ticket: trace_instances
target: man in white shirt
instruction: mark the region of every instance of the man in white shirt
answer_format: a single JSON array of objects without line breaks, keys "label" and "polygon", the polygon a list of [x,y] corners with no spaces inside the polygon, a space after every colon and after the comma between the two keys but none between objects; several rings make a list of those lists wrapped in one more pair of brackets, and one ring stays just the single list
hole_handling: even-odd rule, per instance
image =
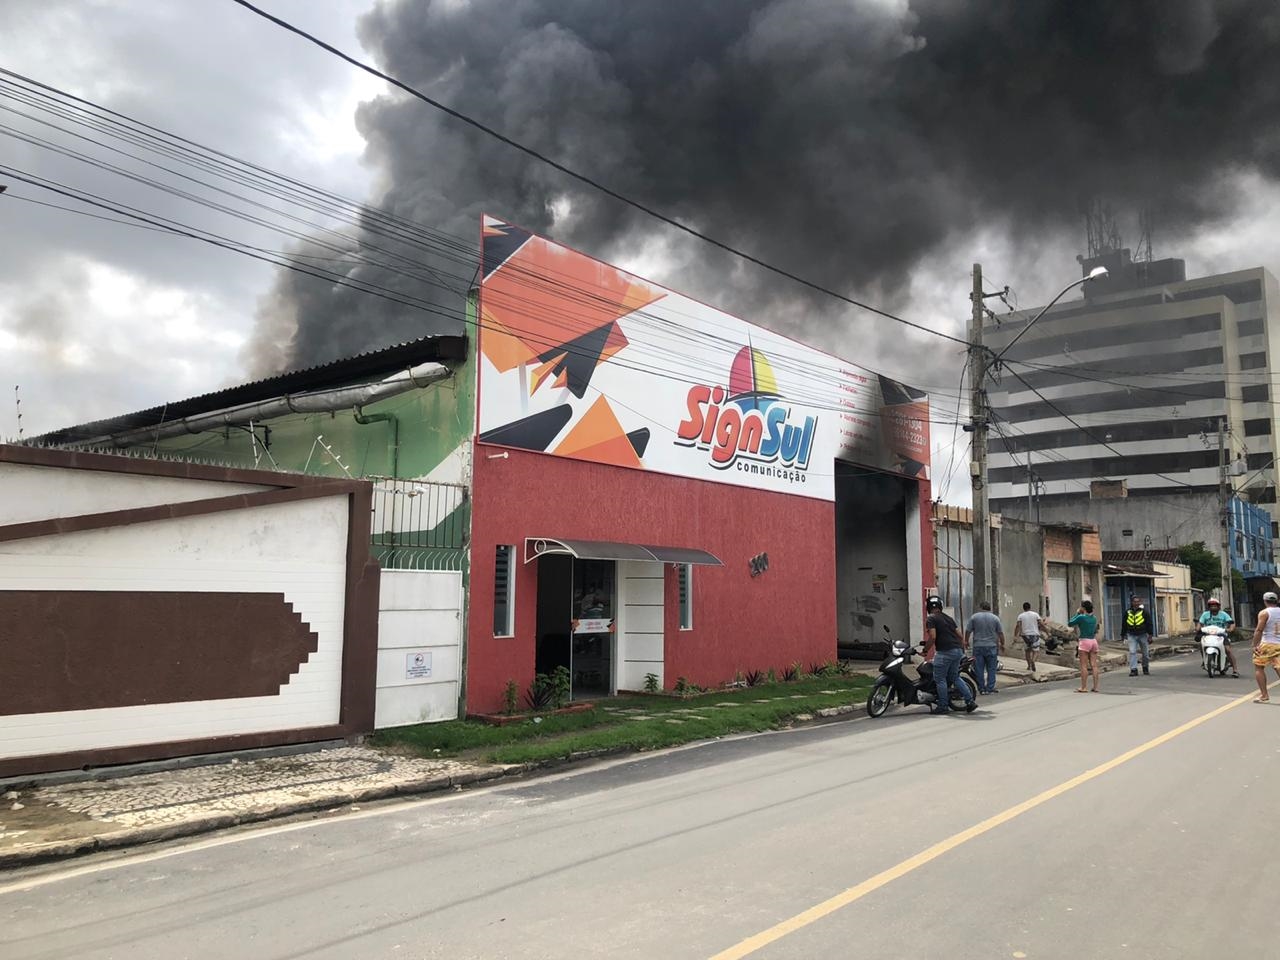
[{"label": "man in white shirt", "polygon": [[1039,613],[1032,611],[1030,602],[1023,602],[1023,612],[1018,615],[1015,628],[1015,638],[1021,636],[1024,643],[1024,651],[1028,669],[1032,672],[1036,672],[1036,661],[1040,647],[1042,623]]}]

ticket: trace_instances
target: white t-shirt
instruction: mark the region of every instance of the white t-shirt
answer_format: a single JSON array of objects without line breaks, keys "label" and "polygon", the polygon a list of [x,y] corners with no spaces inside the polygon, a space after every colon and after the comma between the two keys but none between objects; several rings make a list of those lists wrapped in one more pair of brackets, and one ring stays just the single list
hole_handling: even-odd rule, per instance
[{"label": "white t-shirt", "polygon": [[1040,631],[1040,616],[1034,611],[1024,611],[1018,615],[1017,620],[1021,627],[1021,636],[1028,637],[1038,636]]},{"label": "white t-shirt", "polygon": [[1266,607],[1264,611],[1267,614],[1260,643],[1280,643],[1280,608],[1274,607]]}]

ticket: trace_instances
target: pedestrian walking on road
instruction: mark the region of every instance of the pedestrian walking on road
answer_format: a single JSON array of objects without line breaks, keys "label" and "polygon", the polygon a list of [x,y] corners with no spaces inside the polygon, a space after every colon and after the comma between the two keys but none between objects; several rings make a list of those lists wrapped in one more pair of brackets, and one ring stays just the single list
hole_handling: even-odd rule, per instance
[{"label": "pedestrian walking on road", "polygon": [[966,693],[965,711],[971,713],[978,708],[976,702],[968,698],[969,684],[959,685],[960,667],[965,647],[965,643],[954,620],[944,612],[941,598],[930,595],[926,604],[928,616],[926,628],[927,640],[934,646],[933,675],[937,690],[936,714],[945,715],[953,708],[949,698],[952,687],[957,687]]},{"label": "pedestrian walking on road", "polygon": [[1128,644],[1130,676],[1135,678],[1138,674],[1139,654],[1143,675],[1149,674],[1149,657],[1150,641],[1155,629],[1151,617],[1138,595],[1131,595],[1130,608],[1126,611],[1123,632]]},{"label": "pedestrian walking on road", "polygon": [[1266,677],[1267,666],[1272,667],[1280,678],[1280,599],[1275,592],[1266,592],[1263,598],[1266,605],[1259,613],[1253,637],[1253,660],[1255,667],[1255,676],[1261,694],[1253,701],[1262,704],[1270,701]]},{"label": "pedestrian walking on road", "polygon": [[979,603],[980,610],[971,616],[966,626],[964,639],[967,644],[971,645],[976,666],[980,694],[993,694],[997,692],[996,685],[998,654],[1005,651],[1005,637],[1002,624],[998,616],[991,612],[991,603],[984,600]]},{"label": "pedestrian walking on road", "polygon": [[1092,692],[1099,692],[1099,646],[1096,637],[1098,626],[1098,619],[1093,613],[1093,606],[1091,600],[1084,600],[1076,614],[1069,619],[1068,626],[1078,629],[1080,639],[1077,646],[1080,670],[1080,685],[1076,692],[1086,692],[1087,675],[1092,674]]},{"label": "pedestrian walking on road", "polygon": [[1021,635],[1024,645],[1024,653],[1028,669],[1032,672],[1036,672],[1036,662],[1041,640],[1042,621],[1040,615],[1032,610],[1030,602],[1023,602],[1023,612],[1018,615],[1015,630],[1015,638]]}]

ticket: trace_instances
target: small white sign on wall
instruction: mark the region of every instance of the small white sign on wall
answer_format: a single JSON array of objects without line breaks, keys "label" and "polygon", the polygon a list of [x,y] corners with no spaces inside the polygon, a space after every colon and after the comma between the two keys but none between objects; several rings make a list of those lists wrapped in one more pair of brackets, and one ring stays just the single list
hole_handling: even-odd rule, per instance
[{"label": "small white sign on wall", "polygon": [[432,653],[428,651],[414,651],[406,654],[406,664],[405,675],[406,679],[424,679],[432,677]]}]

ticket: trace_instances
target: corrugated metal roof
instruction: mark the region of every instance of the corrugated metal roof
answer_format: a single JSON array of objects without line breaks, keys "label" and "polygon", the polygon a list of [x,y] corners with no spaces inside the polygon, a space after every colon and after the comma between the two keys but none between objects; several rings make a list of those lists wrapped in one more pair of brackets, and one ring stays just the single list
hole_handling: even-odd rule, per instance
[{"label": "corrugated metal roof", "polygon": [[238,405],[259,402],[294,393],[326,389],[373,379],[425,362],[461,361],[466,358],[467,340],[466,335],[440,335],[425,337],[213,392],[124,415],[69,427],[34,438],[32,443],[56,446],[87,442],[111,434],[148,427]]},{"label": "corrugated metal roof", "polygon": [[1116,562],[1120,563],[1150,561],[1166,563],[1179,563],[1177,549],[1162,549],[1139,550],[1135,549],[1125,550],[1103,550],[1103,562]]}]

